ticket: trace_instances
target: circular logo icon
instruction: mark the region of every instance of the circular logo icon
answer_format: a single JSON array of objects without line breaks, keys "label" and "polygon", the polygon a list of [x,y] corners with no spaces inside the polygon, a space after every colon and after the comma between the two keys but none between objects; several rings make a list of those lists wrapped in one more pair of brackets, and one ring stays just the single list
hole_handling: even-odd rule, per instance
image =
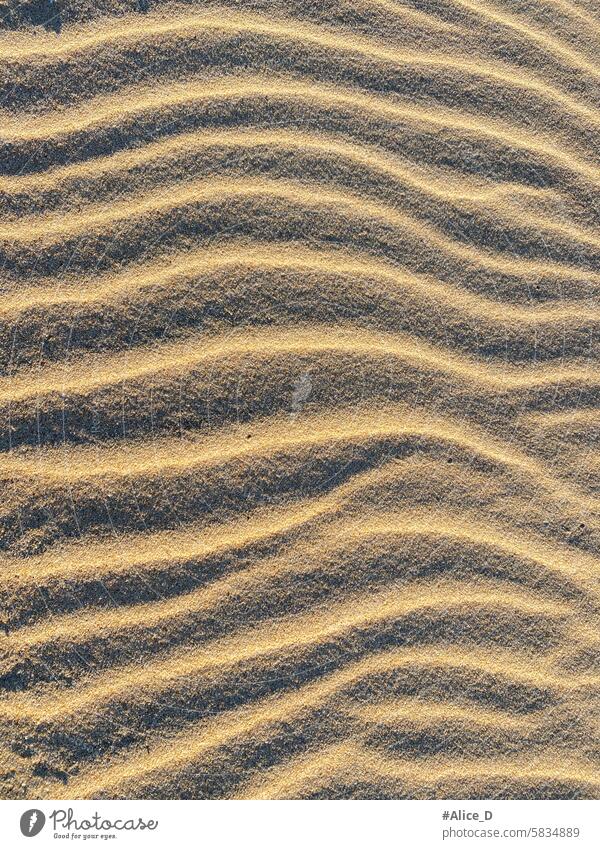
[{"label": "circular logo icon", "polygon": [[38,809],[30,809],[23,813],[20,819],[20,828],[23,835],[29,837],[33,837],[40,833],[44,826],[46,818],[43,812]]}]

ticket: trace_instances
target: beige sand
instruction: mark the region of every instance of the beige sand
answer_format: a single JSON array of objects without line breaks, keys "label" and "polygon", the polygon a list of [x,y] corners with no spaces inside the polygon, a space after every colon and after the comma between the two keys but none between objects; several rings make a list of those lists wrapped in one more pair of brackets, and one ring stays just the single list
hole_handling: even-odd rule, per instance
[{"label": "beige sand", "polygon": [[600,14],[589,0],[231,0],[189,3],[64,0],[57,15],[44,0],[26,6],[7,0],[0,39],[0,369],[0,795],[5,798],[598,798],[600,789],[600,381],[598,335],[600,328]]}]

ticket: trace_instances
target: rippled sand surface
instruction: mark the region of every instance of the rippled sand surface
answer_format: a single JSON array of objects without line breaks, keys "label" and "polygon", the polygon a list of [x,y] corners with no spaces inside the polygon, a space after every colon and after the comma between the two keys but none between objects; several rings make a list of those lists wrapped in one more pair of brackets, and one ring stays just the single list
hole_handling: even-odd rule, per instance
[{"label": "rippled sand surface", "polygon": [[226,0],[222,3],[92,0],[4,2],[0,38],[0,643],[0,794],[6,798],[598,798],[600,786],[600,157],[600,9],[594,0]]}]

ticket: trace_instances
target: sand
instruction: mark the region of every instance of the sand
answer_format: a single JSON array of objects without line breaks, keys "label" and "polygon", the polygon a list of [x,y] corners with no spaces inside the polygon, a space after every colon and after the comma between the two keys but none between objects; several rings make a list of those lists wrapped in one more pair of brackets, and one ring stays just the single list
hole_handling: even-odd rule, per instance
[{"label": "sand", "polygon": [[0,661],[0,795],[4,798],[598,798],[600,791],[600,260],[600,10],[592,0],[231,0],[215,2],[5,0],[0,5]]}]

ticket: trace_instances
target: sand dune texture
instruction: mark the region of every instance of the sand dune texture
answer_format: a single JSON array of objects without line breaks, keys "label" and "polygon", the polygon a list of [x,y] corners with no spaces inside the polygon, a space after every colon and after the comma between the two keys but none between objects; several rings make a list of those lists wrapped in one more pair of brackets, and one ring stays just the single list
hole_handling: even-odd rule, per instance
[{"label": "sand dune texture", "polygon": [[160,0],[1,0],[0,15],[0,791],[4,798],[599,798],[600,792],[600,7],[595,0],[213,0],[173,4]]}]

